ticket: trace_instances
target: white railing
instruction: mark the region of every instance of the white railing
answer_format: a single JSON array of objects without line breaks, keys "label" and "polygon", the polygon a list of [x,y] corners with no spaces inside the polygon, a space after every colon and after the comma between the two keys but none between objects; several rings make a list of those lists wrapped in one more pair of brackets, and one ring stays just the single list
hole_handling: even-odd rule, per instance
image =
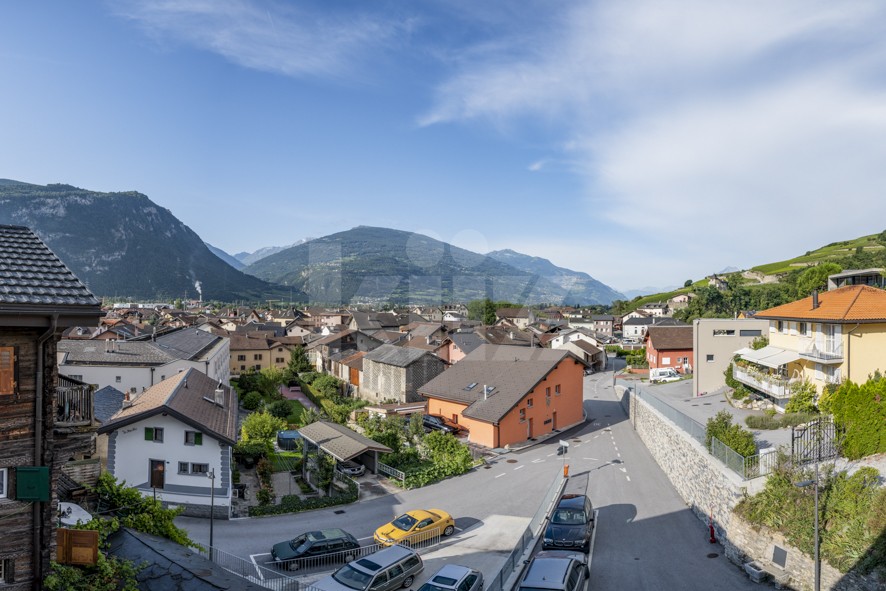
[{"label": "white railing", "polygon": [[405,479],[405,473],[390,466],[381,462],[378,462],[377,467],[377,471],[397,479],[401,481],[401,484]]},{"label": "white railing", "polygon": [[779,376],[766,376],[751,372],[744,368],[738,365],[733,365],[733,378],[740,382],[778,398],[789,398],[791,394],[789,388],[790,379]]},{"label": "white railing", "polygon": [[843,353],[842,340],[834,337],[827,337],[819,341],[820,340],[816,340],[800,352],[801,356],[820,361],[838,361],[843,359]]},{"label": "white railing", "polygon": [[196,549],[198,553],[208,558],[219,567],[247,581],[274,591],[299,591],[299,581],[277,569],[270,569],[250,561],[228,553],[217,548],[208,547]]}]

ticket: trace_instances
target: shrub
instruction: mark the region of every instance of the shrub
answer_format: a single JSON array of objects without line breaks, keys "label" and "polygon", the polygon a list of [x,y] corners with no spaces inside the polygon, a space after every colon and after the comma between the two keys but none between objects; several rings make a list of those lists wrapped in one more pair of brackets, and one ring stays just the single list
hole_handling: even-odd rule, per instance
[{"label": "shrub", "polygon": [[260,392],[253,391],[246,394],[241,400],[241,406],[245,409],[251,411],[257,410],[261,405],[263,401]]},{"label": "shrub", "polygon": [[816,390],[815,386],[807,380],[800,382],[796,382],[790,386],[791,393],[791,397],[785,408],[786,412],[791,413],[798,413],[796,412],[809,413],[819,411],[815,404]]},{"label": "shrub", "polygon": [[874,378],[860,386],[852,382],[845,382],[834,395],[831,405],[835,421],[843,435],[842,451],[847,458],[854,459],[877,453],[886,452],[886,380]]},{"label": "shrub", "polygon": [[315,497],[303,499],[296,495],[286,495],[282,497],[280,504],[276,505],[254,506],[249,508],[249,512],[250,516],[272,515],[277,514],[291,513],[314,509],[322,508],[351,503],[356,501],[358,494],[356,485],[352,482],[348,480],[348,489],[346,493],[342,495],[319,497]]},{"label": "shrub", "polygon": [[271,505],[273,495],[269,489],[265,488],[261,488],[256,492],[256,497],[261,507],[262,506]]},{"label": "shrub", "polygon": [[751,456],[756,453],[756,447],[752,433],[744,429],[739,425],[732,423],[732,415],[727,411],[719,411],[715,417],[708,420],[706,428],[706,445],[709,451],[711,450],[711,440],[715,437],[724,444],[739,454],[745,457]]},{"label": "shrub", "polygon": [[287,429],[287,423],[283,420],[273,416],[267,412],[254,412],[246,417],[242,422],[241,431],[241,440],[247,442],[254,441],[272,444],[278,431]]},{"label": "shrub", "polygon": [[780,428],[781,424],[777,418],[765,415],[753,415],[746,417],[745,422],[748,427],[752,429],[764,429],[762,430],[776,429]]},{"label": "shrub", "polygon": [[733,400],[740,401],[746,399],[750,393],[747,388],[742,385],[740,385],[733,390],[732,396]]},{"label": "shrub", "polygon": [[275,417],[286,420],[291,411],[291,405],[289,401],[285,400],[278,400],[269,405],[268,409],[268,413]]}]

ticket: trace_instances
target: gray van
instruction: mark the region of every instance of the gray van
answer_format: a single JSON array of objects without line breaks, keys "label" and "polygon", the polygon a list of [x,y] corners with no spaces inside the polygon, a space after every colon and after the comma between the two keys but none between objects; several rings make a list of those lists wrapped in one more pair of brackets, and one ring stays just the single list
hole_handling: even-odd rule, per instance
[{"label": "gray van", "polygon": [[323,578],[312,584],[309,588],[324,591],[393,591],[411,586],[416,575],[423,571],[423,563],[420,557],[413,549],[400,545],[394,545],[367,556],[352,561],[329,576]]}]

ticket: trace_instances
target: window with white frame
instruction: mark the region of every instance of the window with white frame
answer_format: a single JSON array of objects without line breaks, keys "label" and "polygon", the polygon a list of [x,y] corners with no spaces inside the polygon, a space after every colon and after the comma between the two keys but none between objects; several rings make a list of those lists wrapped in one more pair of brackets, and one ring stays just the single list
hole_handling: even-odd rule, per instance
[{"label": "window with white frame", "polygon": [[532,398],[528,398],[527,401],[527,407],[529,408],[533,407],[533,400]]},{"label": "window with white frame", "polygon": [[712,354],[707,354],[706,357],[706,362],[714,362],[714,355]]},{"label": "window with white frame", "polygon": [[3,467],[0,471],[0,498],[7,498],[8,469]]},{"label": "window with white frame", "polygon": [[671,364],[670,363],[670,357],[662,357],[662,364],[667,365]]},{"label": "window with white frame", "polygon": [[150,441],[159,442],[163,442],[163,428],[149,427],[145,427],[144,434],[145,440]]},{"label": "window with white frame", "polygon": [[207,474],[209,471],[209,465],[205,463],[191,463],[191,474]]},{"label": "window with white frame", "polygon": [[179,474],[188,474],[189,472],[190,466],[188,462],[179,462],[178,465],[178,470]]}]

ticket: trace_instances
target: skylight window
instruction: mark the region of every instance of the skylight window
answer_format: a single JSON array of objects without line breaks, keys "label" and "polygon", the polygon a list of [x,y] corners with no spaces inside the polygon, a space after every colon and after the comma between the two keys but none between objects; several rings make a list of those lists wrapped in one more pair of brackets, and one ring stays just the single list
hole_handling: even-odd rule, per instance
[{"label": "skylight window", "polygon": [[478,384],[477,382],[472,382],[474,383],[471,383],[464,388],[464,391],[470,391],[474,389]]}]

